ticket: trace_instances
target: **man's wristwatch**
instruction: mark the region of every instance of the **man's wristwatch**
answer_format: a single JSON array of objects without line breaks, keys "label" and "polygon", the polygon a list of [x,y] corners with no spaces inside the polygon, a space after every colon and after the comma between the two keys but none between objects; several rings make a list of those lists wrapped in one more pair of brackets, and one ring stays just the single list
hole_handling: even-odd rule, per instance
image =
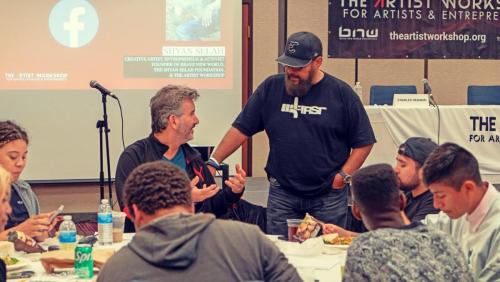
[{"label": "man's wristwatch", "polygon": [[348,174],[342,170],[341,170],[337,173],[341,175],[343,179],[343,183],[345,184],[349,184],[351,183],[351,179],[352,179],[351,175]]}]

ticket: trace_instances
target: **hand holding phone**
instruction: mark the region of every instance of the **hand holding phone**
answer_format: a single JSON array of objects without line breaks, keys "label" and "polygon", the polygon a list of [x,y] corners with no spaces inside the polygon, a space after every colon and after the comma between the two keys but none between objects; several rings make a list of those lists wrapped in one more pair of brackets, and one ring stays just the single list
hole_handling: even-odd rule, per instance
[{"label": "hand holding phone", "polygon": [[60,205],[60,207],[50,216],[49,221],[51,224],[59,214],[61,214],[64,209],[64,205]]}]

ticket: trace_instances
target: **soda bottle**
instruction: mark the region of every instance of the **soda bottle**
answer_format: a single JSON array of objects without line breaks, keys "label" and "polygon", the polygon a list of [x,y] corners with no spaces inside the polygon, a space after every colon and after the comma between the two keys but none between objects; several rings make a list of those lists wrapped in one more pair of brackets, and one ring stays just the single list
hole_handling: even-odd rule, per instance
[{"label": "soda bottle", "polygon": [[76,231],[76,227],[73,221],[72,220],[72,216],[70,215],[66,215],[63,217],[64,221],[61,224],[59,228],[59,238],[60,246],[62,250],[74,250],[77,240],[76,236],[77,232]]},{"label": "soda bottle", "polygon": [[99,207],[98,214],[98,238],[99,244],[104,245],[112,244],[113,240],[113,235],[112,214],[112,210],[110,205],[108,199],[102,199]]}]

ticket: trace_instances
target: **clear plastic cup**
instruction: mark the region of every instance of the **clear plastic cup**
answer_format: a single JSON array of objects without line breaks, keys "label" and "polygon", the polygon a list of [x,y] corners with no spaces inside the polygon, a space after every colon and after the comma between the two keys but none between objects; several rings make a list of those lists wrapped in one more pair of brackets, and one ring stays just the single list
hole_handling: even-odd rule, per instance
[{"label": "clear plastic cup", "polygon": [[303,219],[287,219],[288,233],[288,241],[295,242],[299,241],[295,238],[295,237],[298,227],[302,220]]},{"label": "clear plastic cup", "polygon": [[113,229],[113,243],[119,243],[123,241],[124,226],[126,215],[124,212],[117,212],[113,211],[112,215]]}]

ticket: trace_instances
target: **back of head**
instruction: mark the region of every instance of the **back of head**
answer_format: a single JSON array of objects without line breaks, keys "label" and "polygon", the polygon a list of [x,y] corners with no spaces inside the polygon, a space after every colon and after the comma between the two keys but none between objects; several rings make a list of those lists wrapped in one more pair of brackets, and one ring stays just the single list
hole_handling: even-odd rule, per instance
[{"label": "back of head", "polygon": [[5,170],[1,165],[0,168],[0,201],[2,201],[6,196],[10,195],[11,179],[11,174]]},{"label": "back of head", "polygon": [[175,165],[165,161],[156,161],[143,164],[134,169],[125,182],[125,188],[124,195],[126,205],[131,212],[133,203],[142,211],[149,215],[155,214],[158,210],[170,208],[178,206],[191,207],[192,202],[191,193],[191,187],[190,182],[185,172]]},{"label": "back of head", "polygon": [[365,217],[371,214],[377,214],[389,212],[399,212],[400,208],[399,186],[397,178],[392,167],[387,164],[375,164],[360,169],[353,174],[352,179],[352,192],[353,200]]},{"label": "back of head", "polygon": [[0,232],[5,231],[5,225],[3,225],[7,223],[8,217],[12,211],[10,205],[11,178],[11,174],[7,171],[0,165]]},{"label": "back of head", "polygon": [[482,182],[477,159],[468,151],[456,144],[452,143],[445,143],[432,152],[424,164],[423,169],[424,182],[427,186],[439,182],[450,186],[458,190],[466,180],[472,180],[479,186]]},{"label": "back of head", "polygon": [[8,121],[0,121],[0,147],[10,142],[17,140],[24,140],[27,144],[29,143],[28,136],[25,130],[15,123],[15,122],[6,120]]},{"label": "back of head", "polygon": [[185,86],[173,85],[167,85],[159,90],[150,100],[151,120],[152,131],[156,133],[160,132],[166,128],[168,117],[172,115],[178,116],[182,115],[182,110],[181,106],[184,99],[196,100],[199,96],[198,92],[194,89]]}]

